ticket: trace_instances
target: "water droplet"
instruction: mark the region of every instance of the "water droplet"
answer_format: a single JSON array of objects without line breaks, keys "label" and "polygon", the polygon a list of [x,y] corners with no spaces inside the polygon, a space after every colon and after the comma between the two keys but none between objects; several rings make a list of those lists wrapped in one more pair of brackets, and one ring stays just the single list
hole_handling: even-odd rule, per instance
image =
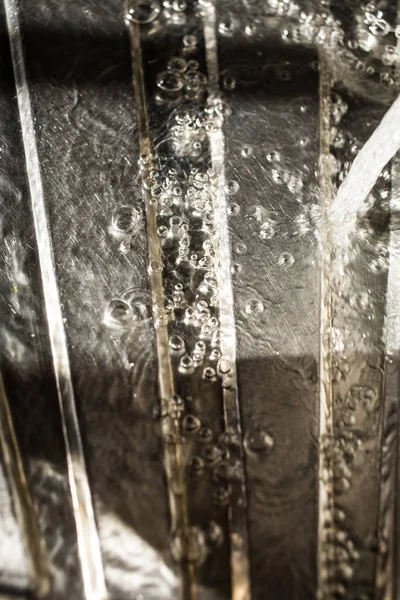
[{"label": "water droplet", "polygon": [[219,32],[223,35],[229,35],[233,33],[235,26],[234,22],[232,19],[228,18],[220,23],[218,28]]},{"label": "water droplet", "polygon": [[278,260],[278,262],[279,266],[288,267],[292,266],[294,264],[295,260],[293,256],[293,255],[288,252],[283,252],[280,256]]},{"label": "water droplet", "polygon": [[219,359],[221,355],[221,353],[219,349],[215,348],[211,351],[210,355],[210,359],[211,361],[215,361]]},{"label": "water droplet", "polygon": [[196,47],[197,43],[197,39],[195,35],[193,35],[187,34],[189,35],[185,35],[183,39],[183,45],[187,48],[192,49]]},{"label": "water droplet", "polygon": [[251,453],[257,453],[267,452],[273,449],[274,444],[274,440],[272,436],[266,431],[260,427],[256,427],[248,431],[245,436],[244,440],[244,444],[247,451]]},{"label": "water droplet", "polygon": [[204,356],[206,348],[206,346],[205,342],[200,340],[201,341],[197,341],[195,345],[195,351]]},{"label": "water droplet", "polygon": [[235,251],[238,255],[242,255],[246,253],[247,249],[246,245],[244,243],[240,243],[235,246]]},{"label": "water droplet", "polygon": [[275,151],[272,151],[266,155],[267,161],[272,163],[276,162],[280,162],[281,158],[281,156],[279,152]]},{"label": "water droplet", "polygon": [[125,301],[121,299],[114,299],[109,302],[106,312],[105,317],[105,323],[110,326],[122,326],[131,320],[132,314],[130,305]]},{"label": "water droplet", "polygon": [[112,217],[111,229],[111,233],[117,237],[128,233],[132,233],[136,228],[138,224],[139,220],[139,213],[133,208],[129,206],[120,206],[115,212]]},{"label": "water droplet", "polygon": [[192,59],[188,61],[187,66],[188,70],[198,70],[200,67],[200,63],[196,60]]},{"label": "water droplet", "polygon": [[180,57],[174,57],[169,60],[167,64],[167,68],[171,70],[180,72],[182,73],[186,71],[188,65],[185,59]]},{"label": "water droplet", "polygon": [[203,443],[209,443],[212,441],[213,437],[213,433],[211,429],[208,427],[204,426],[202,427],[201,427],[198,433],[198,440]]},{"label": "water droplet", "polygon": [[162,91],[174,93],[178,92],[183,89],[184,85],[184,80],[182,74],[178,71],[169,70],[165,71],[157,76],[157,85]]},{"label": "water droplet", "polygon": [[134,23],[143,24],[149,23],[153,21],[157,18],[160,13],[160,4],[158,0],[129,0],[126,14],[128,19]]},{"label": "water droplet", "polygon": [[223,77],[222,84],[224,89],[228,91],[231,91],[235,89],[236,85],[236,80],[231,74],[227,74]]},{"label": "water droplet", "polygon": [[231,364],[229,360],[225,358],[221,358],[218,363],[217,368],[219,373],[223,375],[224,375],[228,374],[231,370]]},{"label": "water droplet", "polygon": [[260,300],[256,299],[250,299],[246,305],[246,313],[251,314],[261,314],[264,310],[264,306],[262,302]]},{"label": "water droplet", "polygon": [[215,369],[214,369],[211,367],[207,367],[203,370],[203,374],[202,376],[206,381],[213,382],[217,380]]},{"label": "water droplet", "polygon": [[194,367],[192,358],[188,355],[183,355],[180,361],[179,367],[179,371],[184,374],[189,374],[194,372]]},{"label": "water droplet", "polygon": [[173,0],[171,6],[172,10],[176,12],[183,12],[186,10],[187,6],[186,0]]},{"label": "water droplet", "polygon": [[200,419],[196,416],[191,414],[189,414],[184,417],[183,422],[183,429],[186,434],[195,434],[199,431],[201,427],[201,423]]},{"label": "water droplet", "polygon": [[251,146],[246,145],[242,148],[241,153],[242,157],[247,158],[251,157],[253,154],[253,150]]},{"label": "water droplet", "polygon": [[167,236],[168,232],[168,228],[165,226],[159,226],[157,229],[157,234],[160,238],[164,238]]},{"label": "water droplet", "polygon": [[245,27],[245,34],[250,37],[251,36],[252,36],[256,33],[257,29],[256,25],[254,24],[247,24]]},{"label": "water droplet", "polygon": [[156,260],[151,260],[149,268],[150,272],[161,272],[162,270],[162,264],[161,262]]},{"label": "water droplet", "polygon": [[243,268],[241,264],[239,263],[233,263],[231,269],[232,274],[235,275],[240,274]]},{"label": "water droplet", "polygon": [[228,206],[228,211],[229,215],[233,216],[237,216],[240,212],[240,205],[236,203],[233,203]]},{"label": "water droplet", "polygon": [[180,353],[185,351],[185,343],[183,339],[178,335],[175,334],[170,337],[169,342],[170,347],[172,351],[176,353]]}]

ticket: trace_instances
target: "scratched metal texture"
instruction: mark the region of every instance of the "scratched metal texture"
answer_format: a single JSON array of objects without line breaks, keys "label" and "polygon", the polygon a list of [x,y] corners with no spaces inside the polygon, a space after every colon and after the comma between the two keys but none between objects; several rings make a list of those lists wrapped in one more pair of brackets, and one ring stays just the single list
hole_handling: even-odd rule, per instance
[{"label": "scratched metal texture", "polygon": [[[79,417],[109,592],[114,600],[175,598],[177,594],[170,549],[167,492],[162,461],[161,431],[157,414],[156,360],[147,269],[144,214],[128,256],[120,252],[119,243],[109,231],[116,208],[128,204],[143,214],[138,166],[139,138],[132,85],[129,43],[123,17],[123,3],[118,0],[72,0],[68,2],[20,0],[29,88],[31,93],[39,155]],[[319,99],[316,49],[283,46],[273,32],[276,22],[262,19],[259,34],[244,36],[243,27],[261,12],[263,3],[219,2],[218,20],[234,19],[232,34],[217,33],[221,78],[231,72],[238,81],[235,91],[225,91],[233,112],[224,125],[227,180],[237,181],[239,189],[229,202],[239,204],[239,215],[231,214],[230,223],[238,355],[239,389],[245,439],[261,429],[273,437],[272,451],[246,454],[251,568],[254,599],[304,600],[315,597],[317,574],[318,474],[319,265],[314,227],[299,237],[293,223],[301,207],[310,206],[310,214],[318,215],[317,164],[319,155]],[[20,129],[3,13],[1,16],[1,105],[0,350],[1,365],[28,480],[51,565],[52,599],[83,598],[58,405],[52,366]],[[373,461],[367,454],[356,468],[371,500],[367,507],[360,496],[347,499],[354,523],[366,537],[377,513],[379,440],[373,438]],[[110,327],[106,317],[110,300],[132,293],[142,308],[129,328]],[[282,165],[305,179],[301,197],[273,178],[273,168],[266,155],[279,151]],[[259,206],[276,221],[277,233],[269,240],[262,240],[255,210]],[[12,573],[12,588],[29,589],[28,569],[21,562]],[[373,594],[373,567],[366,563],[362,592]],[[279,261],[283,251],[292,254],[294,262],[283,267]],[[362,478],[363,460],[375,474],[368,482]],[[255,299],[264,309],[252,315],[246,308]],[[367,108],[374,124],[382,109]],[[9,583],[0,564],[0,584]],[[363,113],[357,104],[354,114],[363,122]],[[238,245],[245,243],[247,251],[238,253]],[[355,599],[362,586],[347,597]],[[371,552],[377,537],[370,535]],[[215,598],[211,588],[204,599]],[[360,124],[359,138],[367,138]],[[273,33],[262,32],[267,23]]]},{"label": "scratched metal texture", "polygon": [[[146,247],[143,221],[131,259],[124,256],[108,231],[113,213],[120,204],[134,204],[141,212],[141,196],[138,190],[138,144],[131,77],[130,55],[121,2],[113,1],[105,3],[74,1],[60,6],[58,2],[20,3],[28,79],[36,127],[37,142],[70,357],[73,382],[108,583],[119,599],[147,590],[148,597],[172,597],[175,583],[173,576],[157,556],[168,550],[166,491],[164,487],[159,424],[152,414],[157,402],[152,323],[148,317],[150,313],[146,267]],[[2,270],[2,360],[8,390],[32,488],[51,559],[54,596],[79,598],[82,593],[76,555],[76,538],[71,515],[62,438],[40,284],[14,90],[11,80],[3,102],[11,116],[1,120],[7,144],[3,164],[3,230],[2,259],[9,267]],[[132,289],[137,300],[147,308],[127,332],[105,327],[104,320],[109,301]]]},{"label": "scratched metal texture", "polygon": [[[288,598],[301,599],[316,597],[318,502],[318,387],[317,382],[319,343],[319,250],[313,226],[305,234],[299,235],[296,219],[308,209],[319,209],[317,170],[319,151],[319,99],[316,50],[283,44],[276,19],[259,13],[260,3],[245,7],[222,1],[218,6],[218,23],[233,22],[233,30],[228,36],[220,26],[218,33],[219,58],[222,85],[228,74],[237,80],[235,90],[225,92],[233,112],[225,124],[226,179],[240,184],[237,193],[229,197],[230,205],[239,205],[240,211],[231,210],[230,222],[238,348],[238,374],[245,440],[260,431],[270,434],[274,445],[268,453],[247,452],[250,536],[252,555],[251,571],[255,598],[262,598],[267,591],[270,599]],[[303,180],[303,188],[294,190],[282,179],[285,171]],[[262,224],[271,220],[274,234],[262,238]],[[280,263],[281,253],[288,253],[289,262],[286,266]],[[254,302],[261,303],[262,311],[250,311]],[[251,36],[246,35],[245,26],[256,25]],[[246,252],[241,254],[241,244],[245,244]],[[269,160],[276,153],[278,160]]]}]

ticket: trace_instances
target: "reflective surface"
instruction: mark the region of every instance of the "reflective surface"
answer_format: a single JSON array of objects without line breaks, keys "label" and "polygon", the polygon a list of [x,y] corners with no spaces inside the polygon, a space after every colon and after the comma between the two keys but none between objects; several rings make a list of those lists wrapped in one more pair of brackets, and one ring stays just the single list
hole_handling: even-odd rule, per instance
[{"label": "reflective surface", "polygon": [[[231,598],[236,599],[397,598],[397,364],[397,165],[385,169],[357,222],[357,230],[344,261],[332,246],[325,214],[354,157],[396,96],[397,8],[394,2],[376,5],[239,1],[136,2],[76,0],[69,2],[9,0],[5,3],[13,51],[14,76],[5,19],[2,15],[0,296],[1,370],[28,487],[12,498],[13,470],[5,460],[1,507],[0,582],[6,593],[46,595],[50,598],[102,598],[104,581],[112,599]],[[34,505],[38,528],[28,531],[17,509],[19,498]],[[41,573],[37,557],[42,542],[48,569]],[[6,555],[11,545],[16,550],[12,562]]]}]

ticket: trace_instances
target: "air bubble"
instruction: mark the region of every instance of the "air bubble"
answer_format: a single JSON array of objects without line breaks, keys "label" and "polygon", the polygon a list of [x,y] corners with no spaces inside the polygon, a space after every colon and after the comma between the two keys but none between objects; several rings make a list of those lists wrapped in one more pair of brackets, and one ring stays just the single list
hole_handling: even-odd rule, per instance
[{"label": "air bubble", "polygon": [[272,151],[266,155],[267,161],[272,163],[276,162],[280,162],[281,158],[281,157],[280,153],[276,151]]},{"label": "air bubble", "polygon": [[272,436],[266,431],[260,427],[257,427],[247,432],[244,439],[244,444],[247,451],[251,453],[257,453],[269,452],[273,448],[274,444],[274,440]]},{"label": "air bubble", "polygon": [[196,60],[192,59],[188,61],[187,66],[188,70],[198,70],[200,66],[200,63]]},{"label": "air bubble", "polygon": [[192,358],[188,355],[184,355],[181,359],[179,365],[179,371],[184,374],[189,374],[194,372],[194,367]]},{"label": "air bubble", "polygon": [[193,35],[187,34],[189,35],[185,35],[183,39],[183,43],[184,47],[191,49],[195,48],[197,44],[197,39],[195,35]]},{"label": "air bubble", "polygon": [[256,33],[257,29],[256,25],[254,24],[249,24],[245,26],[245,34],[250,37],[254,35]]},{"label": "air bubble", "polygon": [[210,360],[213,361],[217,361],[221,357],[221,353],[219,349],[215,348],[211,351],[210,356]]},{"label": "air bubble", "polygon": [[183,12],[186,10],[187,6],[186,0],[173,0],[172,3],[171,7],[173,11],[178,12]]},{"label": "air bubble", "polygon": [[180,72],[181,73],[185,72],[188,66],[186,60],[180,57],[174,57],[169,60],[167,64],[167,68],[171,70]]},{"label": "air bubble", "polygon": [[295,260],[293,256],[293,255],[288,252],[283,252],[280,256],[278,260],[278,262],[279,266],[288,267],[292,266],[294,264]]},{"label": "air bubble", "polygon": [[149,268],[150,272],[161,272],[162,270],[162,264],[161,262],[156,260],[152,260],[150,263],[150,267]]},{"label": "air bubble", "polygon": [[264,310],[264,306],[262,302],[260,300],[256,299],[252,299],[248,301],[248,302],[245,309],[247,314],[261,314]]},{"label": "air bubble", "polygon": [[203,443],[209,443],[211,442],[213,438],[213,434],[212,430],[208,427],[202,426],[204,427],[201,427],[198,433],[198,439]]},{"label": "air bubble", "polygon": [[197,341],[195,345],[195,350],[196,350],[201,353],[204,354],[206,350],[206,346],[205,342],[201,341]]},{"label": "air bubble", "polygon": [[216,375],[216,370],[211,367],[207,367],[203,370],[203,374],[202,377],[207,381],[211,382],[215,382],[217,378]]},{"label": "air bubble", "polygon": [[130,305],[125,301],[121,299],[114,299],[110,301],[106,311],[105,319],[105,323],[110,326],[122,326],[131,320],[132,315]]},{"label": "air bubble", "polygon": [[247,250],[247,248],[245,244],[244,243],[240,243],[235,246],[235,250],[236,254],[241,255],[245,254]]},{"label": "air bubble", "polygon": [[223,77],[222,81],[222,85],[225,90],[230,91],[234,90],[236,86],[236,80],[232,75],[228,74]]},{"label": "air bubble", "polygon": [[179,71],[174,71],[170,70],[162,73],[158,75],[157,80],[157,85],[162,91],[176,93],[183,89],[184,83],[184,79]]},{"label": "air bubble", "polygon": [[133,208],[129,206],[122,206],[117,209],[112,217],[112,222],[111,226],[113,234],[117,236],[133,232],[136,228],[139,221],[139,215],[137,211]]},{"label": "air bubble", "polygon": [[160,13],[160,4],[158,0],[129,0],[128,2],[126,15],[129,20],[134,23],[142,24],[146,24],[151,22],[155,20]]},{"label": "air bubble", "polygon": [[200,475],[204,472],[205,466],[204,461],[201,457],[197,456],[193,456],[189,461],[188,463],[188,467],[191,473],[195,475]]},{"label": "air bubble", "polygon": [[234,29],[234,21],[231,19],[227,19],[219,24],[218,28],[219,32],[223,35],[229,35],[233,33]]},{"label": "air bubble", "polygon": [[187,434],[195,434],[199,431],[201,427],[201,423],[200,419],[196,416],[191,414],[189,414],[184,417],[182,427],[183,427],[183,431]]},{"label": "air bubble", "polygon": [[221,358],[218,363],[217,368],[219,373],[223,375],[230,373],[231,369],[232,368],[231,363],[228,359],[224,358]]},{"label": "air bubble", "polygon": [[253,153],[252,147],[247,145],[242,148],[241,153],[242,157],[247,158],[251,157]]},{"label": "air bubble", "polygon": [[170,337],[169,342],[170,347],[173,352],[177,353],[184,352],[185,348],[185,343],[183,339],[178,335],[175,334]]},{"label": "air bubble", "polygon": [[121,253],[125,254],[125,255],[129,253],[132,248],[132,243],[130,238],[126,239],[124,239],[120,244],[119,249]]}]

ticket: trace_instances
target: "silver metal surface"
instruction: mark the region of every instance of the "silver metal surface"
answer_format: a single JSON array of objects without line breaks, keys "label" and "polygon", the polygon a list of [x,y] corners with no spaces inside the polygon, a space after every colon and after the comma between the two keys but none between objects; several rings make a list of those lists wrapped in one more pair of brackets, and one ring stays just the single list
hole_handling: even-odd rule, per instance
[{"label": "silver metal surface", "polygon": [[[353,252],[339,277],[325,217],[334,193],[357,152],[377,125],[396,94],[396,62],[383,57],[396,42],[397,8],[391,1],[377,8],[354,3],[243,1],[136,2],[80,0],[6,0],[9,40],[1,13],[2,40],[0,102],[0,366],[30,497],[37,529],[23,548],[23,518],[0,542],[0,593],[40,594],[41,569],[33,541],[44,544],[51,599],[171,600],[175,599],[293,600],[347,598],[351,600],[398,599],[398,459],[397,166],[385,170],[373,191],[367,212],[359,216]],[[12,543],[25,558],[8,562],[3,549]],[[8,470],[3,494],[13,486]],[[10,493],[3,504],[10,511]]]}]

